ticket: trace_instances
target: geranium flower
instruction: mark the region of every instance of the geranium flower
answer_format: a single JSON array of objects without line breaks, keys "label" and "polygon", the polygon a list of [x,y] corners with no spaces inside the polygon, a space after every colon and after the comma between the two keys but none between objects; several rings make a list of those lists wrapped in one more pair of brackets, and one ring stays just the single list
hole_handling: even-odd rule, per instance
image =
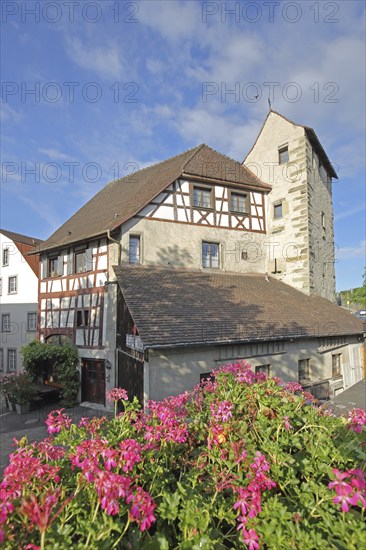
[{"label": "geranium flower", "polygon": [[128,395],[126,390],[122,388],[114,388],[107,393],[107,399],[116,403],[117,402],[121,400],[128,400]]},{"label": "geranium flower", "polygon": [[242,531],[244,542],[247,546],[249,550],[258,550],[260,547],[258,540],[259,538],[257,534],[253,529],[248,529],[250,530],[243,529]]},{"label": "geranium flower", "polygon": [[65,408],[61,408],[61,409],[53,411],[49,414],[45,422],[48,427],[47,430],[49,434],[58,433],[60,432],[62,428],[69,429],[70,425],[71,425],[72,421],[70,417],[63,413],[64,409]]},{"label": "geranium flower", "polygon": [[364,409],[358,408],[354,408],[349,412],[348,417],[349,428],[358,433],[361,433],[362,429],[362,428],[366,423],[366,412]]}]

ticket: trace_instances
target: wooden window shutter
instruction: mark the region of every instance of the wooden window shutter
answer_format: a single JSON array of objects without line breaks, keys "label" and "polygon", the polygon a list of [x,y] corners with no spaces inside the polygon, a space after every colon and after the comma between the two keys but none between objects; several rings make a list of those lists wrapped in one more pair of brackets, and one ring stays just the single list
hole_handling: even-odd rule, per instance
[{"label": "wooden window shutter", "polygon": [[92,271],[93,269],[93,247],[90,247],[85,250],[85,261],[86,271]]},{"label": "wooden window shutter", "polygon": [[69,275],[73,274],[74,269],[73,268],[73,258],[74,256],[72,250],[67,256],[67,275]]},{"label": "wooden window shutter", "polygon": [[58,257],[57,268],[57,273],[59,276],[63,276],[63,262],[64,258],[63,255],[59,255]]},{"label": "wooden window shutter", "polygon": [[47,258],[43,258],[41,261],[41,278],[44,279],[48,277],[47,266],[48,268],[48,260]]}]

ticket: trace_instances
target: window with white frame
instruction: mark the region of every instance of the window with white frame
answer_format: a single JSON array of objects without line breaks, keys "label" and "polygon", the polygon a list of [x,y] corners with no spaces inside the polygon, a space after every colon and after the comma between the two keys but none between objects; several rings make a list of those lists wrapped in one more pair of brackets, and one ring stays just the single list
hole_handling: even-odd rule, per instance
[{"label": "window with white frame", "polygon": [[202,242],[202,268],[219,268],[219,244],[217,243],[206,242]]},{"label": "window with white frame", "polygon": [[1,319],[1,326],[2,332],[10,332],[10,314],[2,314]]},{"label": "window with white frame", "polygon": [[2,348],[0,348],[0,372],[4,372],[4,349]]},{"label": "window with white frame", "polygon": [[342,373],[341,372],[341,366],[342,354],[336,354],[332,355],[332,378],[341,377]]},{"label": "window with white frame", "polygon": [[37,313],[35,312],[31,312],[27,313],[27,331],[29,332],[33,332],[37,330]]},{"label": "window with white frame", "polygon": [[310,378],[310,360],[311,359],[307,358],[306,359],[302,359],[298,361],[298,375],[299,381],[305,380],[309,380]]},{"label": "window with white frame", "polygon": [[8,278],[8,294],[13,294],[17,293],[17,276],[12,276]]},{"label": "window with white frame", "polygon": [[10,372],[15,372],[16,370],[16,349],[8,349],[7,360],[7,371]]},{"label": "window with white frame", "polygon": [[138,264],[140,263],[141,259],[141,241],[140,236],[136,235],[130,235],[129,238],[129,263]]},{"label": "window with white frame", "polygon": [[8,266],[9,264],[9,250],[8,248],[4,248],[2,252],[2,265],[4,266]]}]

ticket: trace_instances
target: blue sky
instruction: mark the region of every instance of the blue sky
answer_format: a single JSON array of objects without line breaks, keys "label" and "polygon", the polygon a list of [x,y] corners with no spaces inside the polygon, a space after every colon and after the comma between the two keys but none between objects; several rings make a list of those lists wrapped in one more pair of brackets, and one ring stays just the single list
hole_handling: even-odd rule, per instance
[{"label": "blue sky", "polygon": [[365,8],[362,1],[235,2],[163,1],[14,1],[2,0],[2,95],[1,110],[2,140],[1,227],[45,239],[107,182],[204,142],[241,162],[252,145],[268,111],[267,95],[272,94],[272,107],[294,121],[314,128],[339,176],[334,185],[334,195],[337,290],[361,286],[365,257]]}]

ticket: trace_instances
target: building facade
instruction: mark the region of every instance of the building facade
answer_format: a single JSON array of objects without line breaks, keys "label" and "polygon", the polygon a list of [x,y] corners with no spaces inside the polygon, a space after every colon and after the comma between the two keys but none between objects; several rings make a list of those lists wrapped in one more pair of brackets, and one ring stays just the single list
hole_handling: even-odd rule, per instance
[{"label": "building facade", "polygon": [[21,347],[36,338],[38,325],[38,289],[39,255],[28,256],[29,252],[34,251],[40,244],[41,240],[0,229],[0,248],[1,252],[0,277],[1,340],[0,349],[0,373],[18,373],[23,369]]},{"label": "building facade", "polygon": [[[224,360],[247,358],[255,365],[290,380],[300,379],[310,384],[325,382],[329,392],[334,393],[358,380],[362,373],[361,354],[363,331],[360,323],[334,305],[333,221],[331,191],[331,179],[337,176],[313,129],[292,123],[277,113],[270,111],[256,142],[243,164],[221,154],[204,144],[107,185],[48,239],[41,247],[42,266],[39,293],[40,338],[44,341],[70,341],[80,348],[82,381],[81,400],[106,404],[106,392],[117,385],[125,387],[143,401],[186,389],[199,382],[199,374],[207,372]],[[221,338],[210,339],[190,333],[181,340],[168,338],[169,331],[154,313],[166,299],[178,313],[170,321],[183,333],[196,317],[219,323],[223,315],[222,304],[217,297],[222,290],[238,316],[245,318],[247,311],[270,311],[260,298],[265,291],[263,280],[280,293],[271,312],[275,323],[269,336],[267,329],[251,332],[249,319],[238,328],[221,330]],[[220,288],[212,287],[207,294],[209,277],[196,284],[204,299],[193,313],[183,299],[184,289],[175,288],[175,281],[182,280],[181,271],[194,281],[196,274],[227,274]],[[322,321],[322,330],[317,330],[316,315],[311,313],[315,302],[306,302],[313,297],[326,301],[330,325]],[[290,307],[300,309],[306,322],[294,332],[279,311]],[[269,342],[280,345],[278,353],[249,354],[247,345]],[[259,276],[258,291],[250,294],[250,302],[246,301],[245,289],[251,273]],[[236,302],[229,298],[232,291],[230,273],[241,277],[234,283],[244,290]],[[153,291],[161,279],[152,277],[157,267],[170,279],[158,294]],[[286,289],[277,287],[277,283],[297,292],[294,306],[286,299]],[[149,309],[139,318],[136,312],[141,301],[149,303]],[[130,294],[126,286],[136,272],[140,278]],[[117,270],[122,266],[130,266],[127,279]],[[139,289],[147,286],[151,293],[142,295]],[[167,372],[175,372],[177,384]],[[262,329],[267,321],[262,318]]]}]

